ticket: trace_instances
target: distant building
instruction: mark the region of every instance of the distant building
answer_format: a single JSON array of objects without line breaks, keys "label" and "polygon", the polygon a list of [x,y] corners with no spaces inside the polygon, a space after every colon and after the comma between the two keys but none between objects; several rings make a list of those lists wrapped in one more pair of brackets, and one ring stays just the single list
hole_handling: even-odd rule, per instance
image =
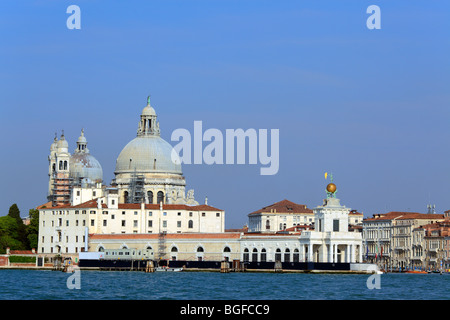
[{"label": "distant building", "polygon": [[424,240],[426,232],[422,227],[427,225],[444,221],[444,215],[429,213],[426,214],[413,212],[391,212],[383,214],[375,214],[372,218],[364,219],[363,224],[364,252],[364,259],[370,262],[376,262],[387,268],[403,269],[424,266],[426,251]]},{"label": "distant building", "polygon": [[312,210],[307,208],[306,205],[297,204],[286,199],[268,206],[248,214],[249,228],[249,232],[255,232],[272,233],[284,230],[293,227],[303,225],[312,225],[314,222],[314,214]]}]

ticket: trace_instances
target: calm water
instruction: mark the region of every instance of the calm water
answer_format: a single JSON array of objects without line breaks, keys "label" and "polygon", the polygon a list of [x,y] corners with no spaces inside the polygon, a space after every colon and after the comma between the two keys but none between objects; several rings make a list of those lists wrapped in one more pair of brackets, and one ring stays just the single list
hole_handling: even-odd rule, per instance
[{"label": "calm water", "polygon": [[399,299],[403,300],[416,299],[450,299],[450,275],[428,274],[385,274],[380,276],[380,289],[369,290],[366,285],[369,275],[292,274],[248,273],[234,273],[224,274],[213,272],[146,273],[142,272],[112,272],[80,271],[80,289],[67,289],[67,280],[71,274],[52,271],[16,270],[0,270],[0,299],[40,300],[44,299],[91,300],[116,299],[149,300],[167,299],[184,300],[220,300],[235,299],[257,300],[261,299],[276,300],[289,300],[308,299],[331,300],[348,299],[352,300],[381,299],[390,300]]}]

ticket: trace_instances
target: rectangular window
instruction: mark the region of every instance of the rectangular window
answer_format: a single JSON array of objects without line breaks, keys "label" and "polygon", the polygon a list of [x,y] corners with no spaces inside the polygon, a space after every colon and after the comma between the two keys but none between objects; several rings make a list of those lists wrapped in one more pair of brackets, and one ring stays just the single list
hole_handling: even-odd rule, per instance
[{"label": "rectangular window", "polygon": [[189,217],[192,217],[193,215],[193,213],[191,212],[189,212]]},{"label": "rectangular window", "polygon": [[206,213],[204,212],[202,212],[202,217],[205,217],[206,215]]},{"label": "rectangular window", "polygon": [[133,226],[134,228],[138,227],[138,220],[133,220]]},{"label": "rectangular window", "polygon": [[76,220],[76,226],[80,225],[79,224],[79,222],[80,221]]},{"label": "rectangular window", "polygon": [[126,212],[124,211],[122,211],[122,215],[125,215]]},{"label": "rectangular window", "polygon": [[83,220],[83,224],[82,224],[84,228],[86,225],[86,220]]},{"label": "rectangular window", "polygon": [[115,219],[115,215],[113,213],[111,216],[111,219]]},{"label": "rectangular window", "polygon": [[148,223],[148,227],[151,228],[152,228],[152,220],[149,220]]},{"label": "rectangular window", "polygon": [[93,219],[91,219],[91,226],[94,226],[95,222],[95,220]]},{"label": "rectangular window", "polygon": [[121,226],[124,227],[126,226],[126,220],[122,220],[121,222]]},{"label": "rectangular window", "polygon": [[152,212],[150,210],[149,215],[150,216],[152,216]]},{"label": "rectangular window", "polygon": [[68,228],[69,224],[69,220],[66,220],[66,225]]},{"label": "rectangular window", "polygon": [[162,225],[165,229],[167,226],[167,221],[165,220],[161,221],[163,222],[163,225]]},{"label": "rectangular window", "polygon": [[177,227],[180,228],[181,228],[181,221],[177,221]]},{"label": "rectangular window", "polygon": [[106,227],[107,225],[107,220],[103,220],[103,226]]},{"label": "rectangular window", "polygon": [[138,212],[136,211],[134,211],[134,215],[138,215]]},{"label": "rectangular window", "polygon": [[163,216],[167,216],[167,212],[163,212]]},{"label": "rectangular window", "polygon": [[216,214],[216,217],[220,217],[220,213],[218,211]]},{"label": "rectangular window", "polygon": [[333,231],[335,232],[339,232],[339,221],[338,219],[334,219],[333,222]]},{"label": "rectangular window", "polygon": [[178,216],[181,216],[181,212],[178,212]]}]

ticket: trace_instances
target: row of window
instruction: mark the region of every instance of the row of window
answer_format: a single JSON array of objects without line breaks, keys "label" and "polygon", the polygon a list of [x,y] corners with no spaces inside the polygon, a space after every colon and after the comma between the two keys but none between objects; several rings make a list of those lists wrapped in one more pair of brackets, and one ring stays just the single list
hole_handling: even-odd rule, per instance
[{"label": "row of window", "polygon": [[[62,242],[62,236],[60,232],[57,237],[51,236],[50,237],[50,243],[54,243],[54,241],[58,242]],[[75,240],[75,243],[78,243],[80,239],[81,240],[83,240],[80,242],[84,243],[86,239],[85,240],[85,236],[73,236]],[[45,240],[45,236],[42,236],[41,238],[42,242],[43,244]],[[66,236],[66,243],[69,243],[69,236]]]},{"label": "row of window", "polygon": [[[52,211],[52,215],[68,215],[70,211]],[[95,214],[98,212],[95,210],[90,210],[89,214]],[[153,211],[149,211],[147,215],[152,216],[153,215]],[[201,215],[202,217],[206,217],[206,212],[202,212]],[[88,210],[82,210],[81,213],[86,215],[87,211]],[[75,210],[76,215],[80,214],[80,210]],[[109,212],[107,211],[102,211],[102,214],[109,214]],[[177,216],[182,216],[182,212],[177,212]],[[189,217],[193,217],[193,212],[189,212]],[[216,212],[216,217],[220,217],[220,212]],[[122,210],[122,215],[124,215],[128,212]],[[134,215],[138,215],[139,211],[134,211]],[[167,216],[167,212],[163,212],[163,216]]]}]

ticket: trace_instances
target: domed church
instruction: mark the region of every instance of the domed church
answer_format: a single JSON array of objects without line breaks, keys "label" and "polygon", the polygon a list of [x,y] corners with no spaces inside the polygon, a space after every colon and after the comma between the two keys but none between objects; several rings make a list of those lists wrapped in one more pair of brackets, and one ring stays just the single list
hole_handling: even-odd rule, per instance
[{"label": "domed church", "polygon": [[121,203],[139,203],[143,202],[149,204],[157,203],[198,205],[198,202],[194,201],[193,190],[189,190],[186,196],[185,191],[186,182],[181,169],[180,159],[169,143],[160,137],[160,131],[159,124],[156,113],[150,102],[150,97],[148,97],[146,105],[141,114],[136,137],[127,144],[120,153],[116,161],[115,178],[111,184],[119,189],[119,198]]}]

